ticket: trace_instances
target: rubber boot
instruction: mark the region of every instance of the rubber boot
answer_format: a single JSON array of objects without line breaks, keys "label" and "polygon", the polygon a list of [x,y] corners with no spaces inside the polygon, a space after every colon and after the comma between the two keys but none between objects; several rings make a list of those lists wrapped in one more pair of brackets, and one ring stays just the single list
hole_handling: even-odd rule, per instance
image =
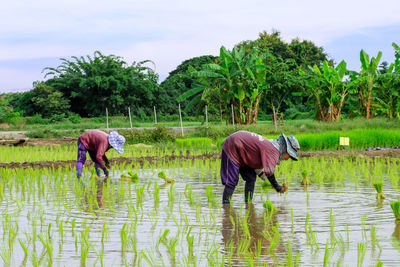
[{"label": "rubber boot", "polygon": [[77,162],[76,168],[77,174],[77,178],[81,178],[83,169],[83,163],[79,162]]},{"label": "rubber boot", "polygon": [[234,191],[234,188],[231,188],[227,186],[225,186],[223,194],[223,204],[230,204],[231,199]]},{"label": "rubber boot", "polygon": [[254,189],[255,185],[255,181],[246,181],[245,186],[244,197],[245,195],[245,203],[247,204],[248,202],[251,203],[253,198]]}]

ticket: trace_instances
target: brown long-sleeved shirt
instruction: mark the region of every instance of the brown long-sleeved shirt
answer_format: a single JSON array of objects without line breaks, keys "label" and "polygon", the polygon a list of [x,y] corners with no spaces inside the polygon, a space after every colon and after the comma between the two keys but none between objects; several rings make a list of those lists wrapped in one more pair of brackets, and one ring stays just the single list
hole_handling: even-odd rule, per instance
[{"label": "brown long-sleeved shirt", "polygon": [[93,130],[83,134],[80,136],[80,140],[87,150],[96,152],[96,159],[102,169],[106,168],[103,159],[104,156],[105,158],[105,152],[109,150],[110,147],[108,139],[108,134],[102,131],[98,130]]},{"label": "brown long-sleeved shirt", "polygon": [[230,159],[241,167],[249,167],[255,169],[264,169],[264,171],[267,176],[271,176],[274,172],[279,159],[280,153],[269,140],[262,136],[248,131],[239,131],[227,137],[223,144],[223,149]]}]

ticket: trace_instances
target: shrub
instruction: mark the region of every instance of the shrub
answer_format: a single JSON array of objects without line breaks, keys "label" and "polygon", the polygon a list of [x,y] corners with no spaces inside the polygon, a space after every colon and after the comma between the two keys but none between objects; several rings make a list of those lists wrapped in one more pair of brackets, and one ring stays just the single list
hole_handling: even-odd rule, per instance
[{"label": "shrub", "polygon": [[73,123],[78,123],[82,121],[82,118],[77,114],[76,114],[73,113],[69,115],[68,119]]},{"label": "shrub", "polygon": [[35,115],[31,117],[27,117],[26,122],[27,120],[27,124],[48,124],[50,122],[49,119],[45,119],[39,114],[35,114]]},{"label": "shrub", "polygon": [[123,130],[119,131],[120,134],[124,136],[129,143],[155,143],[170,142],[174,142],[175,140],[175,136],[173,132],[169,129],[165,127],[161,126],[157,126],[155,129],[149,130],[134,130],[136,129],[128,130]]}]

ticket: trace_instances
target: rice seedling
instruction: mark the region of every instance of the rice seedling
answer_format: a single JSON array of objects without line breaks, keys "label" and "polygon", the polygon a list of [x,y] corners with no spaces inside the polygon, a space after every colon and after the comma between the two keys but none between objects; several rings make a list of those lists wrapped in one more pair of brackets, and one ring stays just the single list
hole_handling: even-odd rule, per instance
[{"label": "rice seedling", "polygon": [[382,192],[383,186],[383,182],[375,182],[377,183],[373,183],[373,185],[377,192],[376,198],[377,200],[381,200],[386,199],[386,197],[384,193]]},{"label": "rice seedling", "polygon": [[393,211],[396,221],[400,221],[400,201],[392,201],[391,200],[390,205]]},{"label": "rice seedling", "polygon": [[174,189],[173,184],[172,184],[169,189],[168,192],[168,200],[169,200],[168,202],[171,208],[173,206],[175,197],[175,193]]},{"label": "rice seedling", "polygon": [[139,177],[137,173],[133,173],[132,171],[128,171],[128,173],[121,174],[120,178],[122,178],[120,179],[126,181],[130,182],[137,183],[139,182]]},{"label": "rice seedling", "polygon": [[330,252],[328,247],[329,239],[327,239],[325,246],[324,255],[323,266],[326,267],[327,267],[329,262]]},{"label": "rice seedling", "polygon": [[124,253],[126,251],[128,238],[129,232],[127,228],[128,228],[127,222],[126,224],[125,222],[121,230],[120,231],[121,247],[121,252]]},{"label": "rice seedling", "polygon": [[165,182],[168,183],[174,183],[175,181],[175,180],[166,176],[166,174],[162,171],[158,173],[158,177],[164,179]]},{"label": "rice seedling", "polygon": [[266,200],[263,204],[264,209],[266,209],[268,211],[273,213],[278,211],[279,209],[274,206],[270,200]]},{"label": "rice seedling", "polygon": [[216,206],[217,204],[216,198],[214,193],[213,192],[213,187],[212,185],[208,185],[206,188],[205,192],[207,199],[209,205],[212,206]]},{"label": "rice seedling", "polygon": [[268,189],[272,189],[272,186],[268,180],[264,180],[261,182],[261,186],[262,190],[267,191]]},{"label": "rice seedling", "polygon": [[311,182],[308,177],[308,173],[307,170],[303,170],[301,173],[302,179],[301,184],[305,186],[311,185]]},{"label": "rice seedling", "polygon": [[358,243],[357,246],[357,267],[362,267],[363,265],[364,260],[367,248],[367,244],[365,243]]},{"label": "rice seedling", "polygon": [[301,254],[300,252],[296,254],[295,258],[293,260],[293,253],[292,248],[291,241],[289,240],[286,246],[286,250],[287,254],[286,259],[286,266],[290,267],[295,266],[299,266],[299,262]]},{"label": "rice seedling", "polygon": [[335,226],[335,217],[334,217],[332,208],[329,209],[330,219],[330,225],[331,235],[334,236]]}]

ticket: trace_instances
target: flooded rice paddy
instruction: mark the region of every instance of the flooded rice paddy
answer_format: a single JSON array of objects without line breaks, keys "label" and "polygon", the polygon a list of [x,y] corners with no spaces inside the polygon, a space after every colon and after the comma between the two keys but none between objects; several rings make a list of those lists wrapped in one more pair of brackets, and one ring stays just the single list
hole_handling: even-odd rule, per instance
[{"label": "flooded rice paddy", "polygon": [[[0,263],[7,266],[236,266],[375,266],[381,263],[385,266],[397,266],[400,261],[400,224],[395,224],[395,218],[389,203],[400,198],[398,185],[400,168],[398,160],[372,159],[339,159],[309,158],[296,162],[288,161],[277,167],[276,175],[279,182],[287,181],[290,191],[284,195],[279,195],[271,189],[263,190],[258,180],[253,204],[244,205],[244,184],[241,180],[234,193],[231,206],[221,205],[223,187],[220,183],[219,160],[207,159],[164,161],[140,164],[123,164],[114,166],[110,179],[104,181],[96,179],[87,169],[82,182],[76,179],[72,167],[53,169],[0,169]],[[376,192],[371,183],[382,181],[386,200],[377,201]],[[140,178],[136,184],[119,178],[129,170],[133,170]],[[301,173],[305,169],[313,185],[306,188],[300,185]],[[166,184],[157,176],[160,171],[175,179],[175,184]],[[268,199],[279,211],[271,212],[264,209],[263,203]]]}]

